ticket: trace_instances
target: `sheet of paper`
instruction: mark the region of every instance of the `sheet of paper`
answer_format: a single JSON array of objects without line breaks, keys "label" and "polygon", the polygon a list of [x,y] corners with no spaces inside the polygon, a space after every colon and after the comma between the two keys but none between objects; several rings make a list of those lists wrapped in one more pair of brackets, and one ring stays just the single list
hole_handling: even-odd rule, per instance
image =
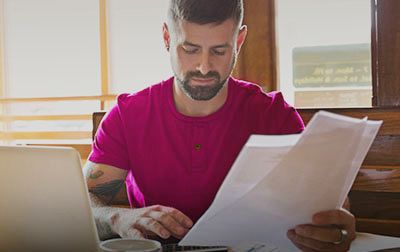
[{"label": "sheet of paper", "polygon": [[[366,233],[357,233],[356,238],[352,243],[349,252],[358,252],[377,251],[385,249],[398,248],[400,251],[400,238],[396,237],[383,236]],[[235,252],[284,252],[275,247],[264,244],[258,243],[244,243],[239,246],[233,247],[230,249]]]},{"label": "sheet of paper", "polygon": [[[249,138],[245,148],[243,148],[240,154],[220,188],[213,203],[213,207],[208,210],[209,211],[207,216],[211,216],[214,213],[216,213],[224,207],[230,205],[249,191],[279,163],[282,158],[299,139],[300,135],[271,136],[263,135],[254,135]],[[254,160],[251,165],[251,170],[242,168],[247,166],[247,160]]]},{"label": "sheet of paper", "polygon": [[378,250],[394,248],[398,248],[400,252],[400,238],[394,237],[377,235],[365,233],[357,233],[357,235],[356,240],[352,242],[351,248],[348,252],[357,252],[374,251]]},{"label": "sheet of paper", "polygon": [[320,211],[338,208],[342,205],[360,166],[381,124],[377,122],[350,118],[319,111],[310,122],[302,134],[297,136],[252,136],[243,149],[221,187],[211,206],[179,244],[184,245],[217,245],[238,246],[244,243],[261,243],[277,247],[282,251],[298,251],[286,236],[286,231],[299,224],[310,223],[313,214]]}]

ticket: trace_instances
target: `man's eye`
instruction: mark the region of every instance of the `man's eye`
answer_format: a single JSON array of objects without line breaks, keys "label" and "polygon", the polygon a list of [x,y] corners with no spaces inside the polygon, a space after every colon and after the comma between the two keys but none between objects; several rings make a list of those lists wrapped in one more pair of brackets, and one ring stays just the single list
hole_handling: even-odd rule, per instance
[{"label": "man's eye", "polygon": [[216,49],[214,49],[212,50],[213,54],[221,56],[225,55],[226,51],[227,50]]},{"label": "man's eye", "polygon": [[198,49],[196,48],[190,48],[182,47],[185,52],[186,53],[190,54],[194,54],[198,52]]}]

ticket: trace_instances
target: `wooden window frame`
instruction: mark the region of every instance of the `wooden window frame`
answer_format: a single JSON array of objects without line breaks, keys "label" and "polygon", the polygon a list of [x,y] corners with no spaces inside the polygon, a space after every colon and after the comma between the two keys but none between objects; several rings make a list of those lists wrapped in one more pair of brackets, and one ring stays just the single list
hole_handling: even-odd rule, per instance
[{"label": "wooden window frame", "polygon": [[272,91],[277,89],[277,61],[276,44],[275,11],[275,0],[252,0],[250,1],[244,1],[244,18],[243,23],[248,26],[248,35],[239,55],[233,74],[235,77],[257,83],[267,92]]},{"label": "wooden window frame", "polygon": [[398,13],[400,13],[400,1],[396,0],[371,0],[372,12],[372,37],[371,35],[372,47],[373,75],[373,107],[396,107],[400,106],[400,20],[398,17]]},{"label": "wooden window frame", "polygon": [[48,102],[71,101],[91,101],[95,100],[100,102],[100,110],[105,110],[111,101],[115,100],[116,95],[109,93],[109,66],[108,43],[107,10],[107,0],[99,0],[99,32],[100,38],[99,42],[100,52],[101,81],[99,84],[101,87],[101,95],[93,96],[56,97],[24,98],[7,98],[5,90],[6,86],[5,81],[4,45],[4,0],[0,0],[0,120],[3,124],[3,128],[0,128],[0,140],[7,142],[15,140],[22,140],[29,142],[33,139],[38,139],[51,141],[54,140],[68,140],[72,139],[76,140],[87,139],[91,139],[91,131],[79,131],[75,132],[61,131],[33,132],[14,132],[8,130],[8,125],[14,121],[19,120],[25,121],[44,120],[50,120],[54,121],[61,120],[91,120],[91,114],[61,115],[39,115],[35,116],[29,115],[8,115],[5,110],[8,104],[12,104],[36,102]]},{"label": "wooden window frame", "polygon": [[[3,16],[4,10],[4,4],[3,0],[0,0],[0,99],[5,97],[5,73],[4,54],[4,14]],[[6,131],[7,127],[6,120],[2,118],[1,122],[5,122],[0,126],[0,131]],[[4,104],[0,103],[0,116],[4,115],[5,113],[5,108]],[[8,139],[4,138],[6,137],[4,136],[3,140],[7,141]]]},{"label": "wooden window frame", "polygon": [[[400,12],[400,1],[396,0],[371,0],[371,18],[372,22],[371,33],[372,73],[372,88],[373,92],[372,103],[372,107],[396,107],[400,106],[400,19],[397,17]],[[277,53],[275,19],[275,0],[253,0],[251,1],[244,1],[245,9],[244,23],[248,25],[249,29],[247,41],[244,45],[240,54],[238,60],[234,73],[236,77],[254,82],[259,84],[267,91],[276,90],[278,78],[277,73]]]},{"label": "wooden window frame", "polygon": [[[3,0],[0,0],[0,47],[0,98],[3,98],[4,96],[5,78],[4,59],[4,14],[3,16],[4,10],[4,4]],[[1,116],[3,108],[1,107],[4,107],[0,104],[1,109],[0,114]]]},{"label": "wooden window frame", "polygon": [[[100,25],[100,50],[101,72],[101,95],[108,95],[110,90],[109,85],[109,53],[108,40],[109,42],[108,33],[107,4],[108,0],[99,0],[99,6],[100,14],[99,12],[100,21],[99,19]],[[105,104],[102,100],[100,106],[102,111],[105,109]]]}]

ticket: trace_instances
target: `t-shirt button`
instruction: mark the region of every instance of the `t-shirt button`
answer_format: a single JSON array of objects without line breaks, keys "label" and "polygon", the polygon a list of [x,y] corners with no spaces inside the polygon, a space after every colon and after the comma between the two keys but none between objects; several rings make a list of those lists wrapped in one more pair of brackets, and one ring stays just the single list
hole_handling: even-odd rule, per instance
[{"label": "t-shirt button", "polygon": [[201,144],[195,144],[195,148],[196,150],[200,150],[201,148]]}]

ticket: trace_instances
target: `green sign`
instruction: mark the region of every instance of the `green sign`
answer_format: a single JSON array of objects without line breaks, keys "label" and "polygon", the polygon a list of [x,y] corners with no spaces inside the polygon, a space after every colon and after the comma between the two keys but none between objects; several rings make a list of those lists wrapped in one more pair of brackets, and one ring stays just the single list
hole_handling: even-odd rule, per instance
[{"label": "green sign", "polygon": [[309,47],[301,47],[293,49],[293,85],[296,87],[337,87],[352,86],[350,87],[370,86],[372,81],[371,72],[371,53],[369,44],[352,44],[350,45],[327,46]]}]

